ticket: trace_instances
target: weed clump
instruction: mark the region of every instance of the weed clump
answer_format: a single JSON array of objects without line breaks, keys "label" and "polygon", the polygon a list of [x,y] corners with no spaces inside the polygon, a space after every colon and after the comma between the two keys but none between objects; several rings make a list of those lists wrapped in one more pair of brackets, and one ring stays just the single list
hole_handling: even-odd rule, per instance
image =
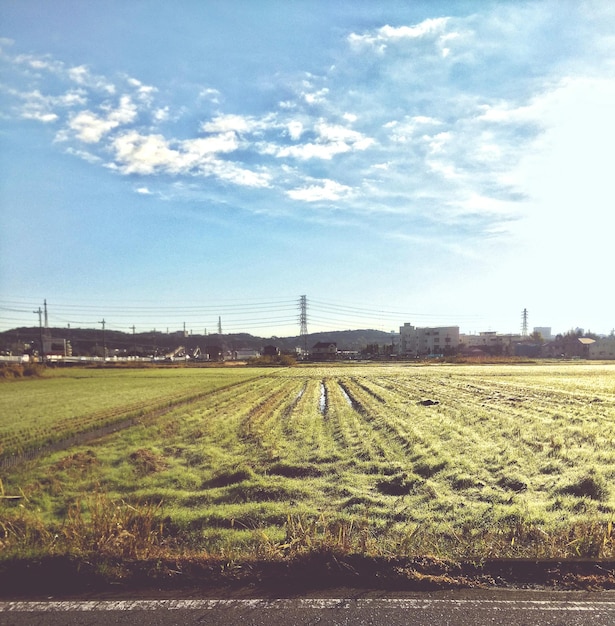
[{"label": "weed clump", "polygon": [[56,463],[55,466],[58,470],[70,470],[83,471],[86,469],[99,465],[100,463],[94,451],[90,449],[83,452],[77,452],[71,455],[65,457]]},{"label": "weed clump", "polygon": [[129,460],[138,474],[145,475],[161,471],[167,468],[167,464],[164,458],[160,455],[148,449],[139,449],[130,454]]},{"label": "weed clump", "polygon": [[9,380],[20,379],[26,377],[33,377],[38,378],[43,376],[45,372],[45,368],[42,364],[34,363],[18,364],[12,363],[10,364],[4,364],[0,365],[0,380]]}]

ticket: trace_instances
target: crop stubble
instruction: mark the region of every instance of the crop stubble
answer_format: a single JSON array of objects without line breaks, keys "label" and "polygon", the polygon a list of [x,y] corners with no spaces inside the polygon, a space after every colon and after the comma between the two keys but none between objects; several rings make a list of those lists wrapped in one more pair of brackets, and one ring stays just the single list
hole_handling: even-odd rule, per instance
[{"label": "crop stubble", "polygon": [[[4,492],[24,494],[23,507],[41,517],[48,526],[61,526],[66,511],[88,493],[103,493],[110,501],[158,507],[168,549],[231,555],[277,554],[342,545],[348,550],[387,554],[429,554],[470,558],[502,556],[560,557],[567,556],[613,556],[612,520],[615,509],[615,493],[611,486],[615,477],[615,368],[607,365],[503,366],[439,366],[423,367],[377,366],[338,367],[334,365],[278,370],[217,391],[144,424],[84,447],[53,455],[4,476]],[[12,504],[0,504],[7,513]]]}]

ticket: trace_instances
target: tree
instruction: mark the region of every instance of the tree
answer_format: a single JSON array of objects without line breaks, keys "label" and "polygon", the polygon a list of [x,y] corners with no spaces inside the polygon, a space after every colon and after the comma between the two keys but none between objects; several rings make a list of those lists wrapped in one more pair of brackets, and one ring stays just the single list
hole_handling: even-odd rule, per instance
[{"label": "tree", "polygon": [[541,333],[539,331],[535,331],[529,335],[529,339],[534,342],[536,343],[543,344],[544,340]]}]

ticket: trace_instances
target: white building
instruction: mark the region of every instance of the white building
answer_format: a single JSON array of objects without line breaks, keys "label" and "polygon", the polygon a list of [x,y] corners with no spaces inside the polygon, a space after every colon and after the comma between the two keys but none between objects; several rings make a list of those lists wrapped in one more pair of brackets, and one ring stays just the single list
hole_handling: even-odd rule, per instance
[{"label": "white building", "polygon": [[589,358],[598,360],[605,359],[615,359],[615,338],[611,337],[602,337],[604,338],[599,338],[594,342],[588,345],[588,354]]},{"label": "white building", "polygon": [[514,344],[523,341],[523,336],[516,334],[501,334],[494,331],[484,331],[477,334],[462,334],[459,339],[462,350],[471,350],[477,348],[491,355],[504,355],[513,354],[514,350]]},{"label": "white building", "polygon": [[439,327],[426,327],[418,328],[409,323],[405,323],[400,329],[400,355],[413,357],[440,354],[448,354],[457,351],[459,344],[459,326]]},{"label": "white building", "polygon": [[553,335],[552,334],[552,328],[550,327],[534,327],[534,332],[540,334],[542,338],[546,341],[550,341],[554,339]]}]

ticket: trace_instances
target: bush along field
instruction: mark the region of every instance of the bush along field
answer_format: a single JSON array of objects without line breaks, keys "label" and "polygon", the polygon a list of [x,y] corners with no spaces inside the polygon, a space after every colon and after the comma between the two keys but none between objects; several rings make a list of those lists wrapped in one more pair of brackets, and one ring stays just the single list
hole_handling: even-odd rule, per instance
[{"label": "bush along field", "polygon": [[[323,552],[372,558],[429,557],[457,562],[480,562],[486,559],[615,559],[613,526],[615,500],[615,366],[577,363],[549,365],[318,366],[260,370],[219,371],[216,382],[195,370],[187,384],[181,371],[171,370],[149,381],[149,396],[159,404],[166,396],[188,395],[188,401],[148,417],[147,410],[130,428],[2,470],[0,485],[0,558],[70,555],[77,558],[150,559],[154,558],[217,559],[228,563],[261,560],[290,560]],[[0,428],[20,434],[22,446],[28,446],[27,435],[97,413],[92,388],[75,380],[54,387],[51,413],[37,422],[29,405],[20,409],[26,432],[4,416]],[[127,388],[143,395],[142,372],[117,372],[115,399],[129,407],[136,401]],[[2,385],[4,409],[18,403],[12,391],[22,385],[42,394],[50,380],[34,380]],[[63,395],[73,417],[62,414]],[[90,401],[74,401],[82,392]],[[106,393],[114,386],[106,380]],[[157,394],[150,389],[160,382]]]}]

